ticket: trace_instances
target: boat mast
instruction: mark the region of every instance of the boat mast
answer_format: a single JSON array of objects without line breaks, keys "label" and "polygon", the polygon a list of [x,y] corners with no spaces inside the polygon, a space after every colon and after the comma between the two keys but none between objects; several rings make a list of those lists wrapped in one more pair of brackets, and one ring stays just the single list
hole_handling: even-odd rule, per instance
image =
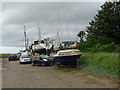
[{"label": "boat mast", "polygon": [[75,27],[76,31],[75,29],[76,33],[76,37],[75,39],[77,42],[77,36],[78,32],[77,31],[78,27],[78,23],[77,18],[78,18],[78,14],[76,12],[76,29]]},{"label": "boat mast", "polygon": [[27,51],[27,41],[26,30],[25,26],[24,25],[24,30],[25,42],[25,47]]},{"label": "boat mast", "polygon": [[60,42],[59,33],[60,29],[59,31],[60,27],[59,25],[60,23],[60,13],[58,11],[58,24],[57,37],[57,46],[59,46]]},{"label": "boat mast", "polygon": [[39,25],[39,23],[36,24],[38,24],[39,36],[38,40],[40,41],[41,39],[41,29]]}]

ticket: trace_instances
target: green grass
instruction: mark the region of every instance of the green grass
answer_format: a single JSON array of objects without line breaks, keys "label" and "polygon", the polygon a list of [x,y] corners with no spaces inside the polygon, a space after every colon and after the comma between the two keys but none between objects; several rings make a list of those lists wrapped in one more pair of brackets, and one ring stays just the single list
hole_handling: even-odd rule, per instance
[{"label": "green grass", "polygon": [[0,58],[8,58],[9,55],[15,55],[13,54],[0,54]]},{"label": "green grass", "polygon": [[99,53],[83,53],[83,54],[80,58],[80,64],[81,70],[87,72],[87,73],[96,74],[103,75],[109,77],[120,78],[118,75],[120,74],[120,68],[119,63],[120,65],[120,60],[118,58],[119,54],[117,53],[112,53],[103,52]]},{"label": "green grass", "polygon": [[110,77],[118,79],[120,79],[120,65],[119,54],[117,53],[112,53],[108,52],[110,53],[106,52],[94,53],[83,52],[81,57],[80,58],[80,69],[76,68],[59,68],[59,70],[61,70],[65,72],[78,71],[88,74],[99,76],[107,77],[111,78]]}]

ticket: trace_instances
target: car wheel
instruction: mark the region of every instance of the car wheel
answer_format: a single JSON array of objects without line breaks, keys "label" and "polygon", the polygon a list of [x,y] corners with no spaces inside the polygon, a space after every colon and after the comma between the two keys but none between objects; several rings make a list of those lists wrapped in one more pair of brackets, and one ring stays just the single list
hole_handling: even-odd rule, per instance
[{"label": "car wheel", "polygon": [[35,66],[35,64],[36,63],[32,62],[32,66]]},{"label": "car wheel", "polygon": [[45,63],[42,63],[42,66],[45,66]]},{"label": "car wheel", "polygon": [[53,66],[53,63],[48,64],[51,66]]},{"label": "car wheel", "polygon": [[19,62],[19,64],[22,64],[22,62]]}]

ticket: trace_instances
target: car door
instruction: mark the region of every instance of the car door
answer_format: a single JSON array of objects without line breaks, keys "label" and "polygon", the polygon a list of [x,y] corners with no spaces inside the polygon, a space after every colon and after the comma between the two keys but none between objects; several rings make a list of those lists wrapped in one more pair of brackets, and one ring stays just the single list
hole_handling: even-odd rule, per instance
[{"label": "car door", "polygon": [[36,56],[36,63],[40,63],[39,56]]},{"label": "car door", "polygon": [[33,62],[36,62],[36,56],[33,57]]}]

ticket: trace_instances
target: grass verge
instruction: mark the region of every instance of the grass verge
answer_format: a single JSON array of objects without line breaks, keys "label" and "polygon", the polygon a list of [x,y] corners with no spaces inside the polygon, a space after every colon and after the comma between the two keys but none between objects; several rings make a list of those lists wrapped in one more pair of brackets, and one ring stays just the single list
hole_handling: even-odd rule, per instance
[{"label": "grass verge", "polygon": [[0,54],[0,58],[8,58],[9,55],[15,55],[13,54]]},{"label": "grass verge", "polygon": [[[100,76],[110,77],[118,79],[120,79],[120,65],[119,54],[117,53],[99,52],[101,53],[91,53],[83,52],[82,56],[80,58],[80,67],[81,69],[79,71],[89,74]],[[79,70],[76,68],[58,68],[63,71],[68,72],[76,70]]]},{"label": "grass verge", "polygon": [[85,71],[92,74],[96,74],[103,75],[109,77],[119,78],[120,79],[119,75],[120,73],[119,74],[120,69],[120,65],[119,67],[120,61],[118,57],[120,55],[117,53],[112,53],[102,52],[100,53],[83,53],[83,54],[80,58],[81,70],[84,71]]}]

